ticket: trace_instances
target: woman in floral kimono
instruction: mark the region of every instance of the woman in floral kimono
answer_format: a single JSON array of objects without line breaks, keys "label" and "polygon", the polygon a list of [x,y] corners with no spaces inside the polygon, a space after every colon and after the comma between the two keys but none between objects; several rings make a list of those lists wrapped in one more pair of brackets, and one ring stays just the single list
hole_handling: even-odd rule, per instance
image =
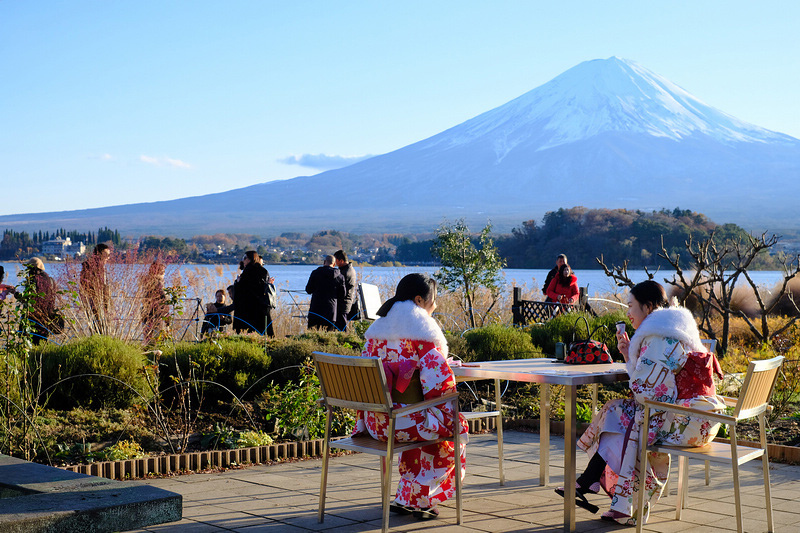
[{"label": "woman in floral kimono", "polygon": [[[598,508],[587,501],[584,494],[597,494],[601,488],[611,496],[611,508],[600,517],[626,525],[636,525],[637,492],[641,487],[639,449],[644,413],[643,401],[648,399],[716,412],[724,410],[724,403],[716,394],[712,374],[722,375],[717,360],[702,344],[694,318],[686,308],[669,307],[663,287],[651,279],[631,288],[628,303],[628,317],[636,331],[630,340],[624,331],[617,336],[619,349],[626,361],[632,398],[609,401],[595,417],[590,426],[578,441],[578,446],[591,457],[588,468],[576,481],[576,504],[597,513]],[[712,441],[720,426],[701,418],[652,410],[647,433],[648,444],[659,443],[681,446],[702,446]],[[645,501],[644,519],[646,523],[650,507],[661,495],[669,473],[670,455],[650,453],[644,479]],[[563,496],[564,489],[556,490]]]},{"label": "woman in floral kimono", "polygon": [[[448,347],[441,329],[431,316],[435,308],[436,282],[426,274],[409,274],[399,282],[395,296],[387,301],[376,313],[380,316],[365,333],[366,343],[362,355],[382,359],[396,407],[437,397],[455,391],[456,381],[447,361]],[[401,477],[391,511],[403,514],[411,514],[420,519],[434,518],[439,514],[436,505],[455,495],[455,468],[453,443],[446,441],[403,452],[400,456],[399,469]],[[400,442],[430,440],[451,436],[453,429],[453,412],[449,405],[441,405],[400,417],[395,422],[395,439]],[[384,413],[370,412],[359,412],[353,434],[368,432],[374,439],[387,440],[388,419]],[[464,419],[460,417],[462,476],[464,472],[466,443],[468,439],[468,427]],[[422,397],[413,397],[418,394],[421,387]]]}]

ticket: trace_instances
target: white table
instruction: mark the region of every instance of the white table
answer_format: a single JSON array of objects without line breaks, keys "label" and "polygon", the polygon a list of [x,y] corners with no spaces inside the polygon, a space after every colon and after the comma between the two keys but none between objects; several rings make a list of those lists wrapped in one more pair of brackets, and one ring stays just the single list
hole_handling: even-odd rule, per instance
[{"label": "white table", "polygon": [[[564,530],[571,532],[575,531],[575,497],[577,422],[576,409],[577,387],[581,385],[601,384],[627,380],[628,376],[624,363],[585,365],[568,365],[549,358],[478,362],[451,369],[459,380],[495,379],[497,409],[500,410],[499,380],[507,380],[542,384],[540,398],[540,485],[546,485],[549,481],[549,420],[550,416],[549,393],[549,384],[565,385],[565,468],[564,483],[565,488],[564,509]],[[498,438],[502,438],[502,418],[499,417]],[[500,460],[502,464],[502,448]]]}]

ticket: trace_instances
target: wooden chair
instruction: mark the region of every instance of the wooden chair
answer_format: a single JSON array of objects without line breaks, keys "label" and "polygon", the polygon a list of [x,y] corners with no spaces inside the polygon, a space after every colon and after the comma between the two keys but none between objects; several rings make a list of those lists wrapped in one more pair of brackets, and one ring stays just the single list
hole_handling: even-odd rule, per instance
[{"label": "wooden chair", "polygon": [[323,522],[330,448],[346,449],[381,456],[381,487],[383,516],[382,531],[388,532],[390,489],[394,454],[435,443],[450,440],[454,442],[455,451],[456,509],[456,524],[461,524],[462,519],[460,441],[458,422],[452,437],[420,442],[397,442],[393,440],[386,442],[376,440],[367,434],[331,441],[330,433],[333,407],[386,413],[389,420],[389,434],[393,434],[397,417],[446,403],[452,403],[456,422],[458,419],[458,393],[451,393],[434,399],[417,402],[398,409],[393,408],[392,393],[389,389],[381,360],[377,358],[345,356],[314,352],[313,357],[321,385],[323,399],[327,412],[321,481],[318,521]]},{"label": "wooden chair", "polygon": [[[769,408],[768,403],[785,357],[779,356],[768,360],[751,361],[738,399],[725,398],[726,403],[735,408],[732,415],[713,413],[655,401],[645,400],[645,406],[643,427],[649,427],[650,409],[694,415],[708,419],[713,423],[722,423],[728,426],[729,444],[714,441],[702,447],[683,447],[667,445],[647,445],[647,438],[640,439],[640,463],[643,472],[647,469],[647,452],[660,452],[679,456],[678,498],[676,509],[676,519],[680,521],[682,508],[687,495],[688,464],[685,459],[690,458],[731,464],[736,509],[737,531],[742,532],[742,519],[739,474],[739,465],[761,456],[764,481],[768,532],[774,532],[769,477],[769,466],[765,427],[765,416]],[[758,417],[760,433],[760,447],[743,446],[737,443],[737,424],[742,420]],[[638,497],[638,516],[642,517],[644,505],[644,491],[640,489]],[[639,519],[637,523],[637,532],[641,531],[643,520]]]}]

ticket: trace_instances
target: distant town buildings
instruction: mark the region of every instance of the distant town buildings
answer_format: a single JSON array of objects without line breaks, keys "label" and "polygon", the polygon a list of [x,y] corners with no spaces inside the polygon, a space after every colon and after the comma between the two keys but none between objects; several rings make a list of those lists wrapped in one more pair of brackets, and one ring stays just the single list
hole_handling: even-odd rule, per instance
[{"label": "distant town buildings", "polygon": [[68,236],[65,240],[60,237],[55,239],[43,242],[41,246],[41,252],[45,255],[50,255],[58,257],[76,256],[83,255],[85,252],[86,248],[83,242],[72,243],[71,239]]}]

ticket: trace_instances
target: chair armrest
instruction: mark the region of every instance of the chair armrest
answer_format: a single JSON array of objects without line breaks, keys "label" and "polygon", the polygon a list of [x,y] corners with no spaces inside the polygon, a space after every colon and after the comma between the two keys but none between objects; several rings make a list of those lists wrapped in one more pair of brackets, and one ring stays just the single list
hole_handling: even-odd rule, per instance
[{"label": "chair armrest", "polygon": [[420,411],[424,409],[452,401],[458,401],[459,394],[455,392],[435,398],[416,403],[392,410],[392,415],[397,416],[404,415],[410,413]]},{"label": "chair armrest", "polygon": [[716,422],[727,424],[734,424],[737,420],[735,417],[711,411],[707,411],[661,402],[650,400],[645,400],[645,405],[653,409],[661,411],[667,411],[693,415],[707,419]]},{"label": "chair armrest", "polygon": [[718,397],[722,399],[726,406],[731,407],[735,407],[738,401],[738,398],[730,397],[720,396]]}]

